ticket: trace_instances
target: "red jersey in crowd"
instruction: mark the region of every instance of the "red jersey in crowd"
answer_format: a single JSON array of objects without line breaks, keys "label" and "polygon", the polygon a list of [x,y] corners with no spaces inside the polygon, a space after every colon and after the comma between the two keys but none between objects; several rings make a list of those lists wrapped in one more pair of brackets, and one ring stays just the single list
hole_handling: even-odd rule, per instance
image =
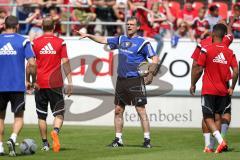
[{"label": "red jersey in crowd", "polygon": [[207,29],[211,29],[210,28],[209,22],[205,19],[200,20],[200,19],[201,18],[197,17],[193,20],[193,24],[192,27],[195,31],[195,33],[199,38]]},{"label": "red jersey in crowd", "polygon": [[[201,48],[204,47],[205,47],[212,44],[212,37],[210,36],[205,39],[201,40],[201,41],[197,46],[194,51],[191,57],[193,60],[197,61],[200,54]],[[229,34],[225,35],[222,41],[222,43],[226,45],[226,47],[229,47],[233,40],[233,35]]]},{"label": "red jersey in crowd", "polygon": [[[240,17],[236,17],[238,18],[235,18],[233,23],[232,26],[232,30],[235,31],[240,31]],[[230,19],[233,19],[235,17],[231,16],[230,15]]]},{"label": "red jersey in crowd", "polygon": [[33,44],[33,49],[35,53],[36,57],[37,69],[37,83],[39,84],[40,88],[53,88],[62,87],[63,83],[61,71],[61,59],[64,58],[68,58],[67,54],[66,45],[63,39],[57,37],[52,34],[44,34],[44,35],[38,38],[34,39]]},{"label": "red jersey in crowd", "polygon": [[198,59],[198,65],[205,67],[204,69],[204,73],[202,81],[203,81],[202,90],[202,95],[211,95],[224,96],[228,95],[228,85],[227,85],[229,80],[227,75],[229,74],[230,67],[234,68],[238,66],[236,58],[232,50],[228,48],[225,44],[221,43],[215,43],[201,49],[201,53]]},{"label": "red jersey in crowd", "polygon": [[183,19],[185,21],[189,24],[192,24],[195,17],[197,17],[198,14],[196,10],[195,9],[189,10],[188,11],[185,7],[179,14],[178,17],[179,19]]}]

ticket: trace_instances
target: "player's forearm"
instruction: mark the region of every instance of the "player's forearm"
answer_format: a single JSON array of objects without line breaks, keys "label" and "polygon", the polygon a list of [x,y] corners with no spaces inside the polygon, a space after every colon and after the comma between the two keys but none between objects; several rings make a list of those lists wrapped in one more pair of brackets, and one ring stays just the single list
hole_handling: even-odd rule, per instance
[{"label": "player's forearm", "polygon": [[98,43],[107,44],[107,38],[102,36],[97,36],[89,34],[85,35],[90,39]]},{"label": "player's forearm", "polygon": [[234,89],[238,79],[239,72],[238,71],[238,67],[234,68],[233,69],[233,75],[231,88]]},{"label": "player's forearm", "polygon": [[68,82],[68,84],[72,84],[72,83],[71,68],[70,63],[68,59],[64,58],[63,61],[63,66],[64,72],[67,78]]},{"label": "player's forearm", "polygon": [[29,73],[29,78],[27,77],[29,80],[30,82],[30,74],[32,78],[32,83],[35,83],[36,81],[36,72],[37,74],[36,64],[34,58],[30,58],[30,60],[28,60],[28,65],[29,63],[28,68],[29,69],[27,69]]},{"label": "player's forearm", "polygon": [[27,63],[26,70],[26,81],[29,82],[30,82],[30,72],[29,63]]},{"label": "player's forearm", "polygon": [[202,67],[197,65],[196,62],[193,62],[191,74],[191,85],[194,86],[195,86],[197,82],[200,78],[203,72],[203,68]]}]

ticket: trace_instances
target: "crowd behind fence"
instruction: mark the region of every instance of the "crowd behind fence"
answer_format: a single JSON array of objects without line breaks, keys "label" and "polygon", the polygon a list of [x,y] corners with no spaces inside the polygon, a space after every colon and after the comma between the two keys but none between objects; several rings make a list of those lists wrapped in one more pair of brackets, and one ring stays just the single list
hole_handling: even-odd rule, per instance
[{"label": "crowd behind fence", "polygon": [[126,33],[126,17],[134,15],[134,16],[138,17],[142,25],[141,26],[139,34],[156,39],[160,43],[163,38],[171,38],[176,41],[180,38],[189,38],[198,41],[208,36],[214,24],[226,19],[227,23],[232,22],[232,31],[235,38],[240,38],[240,6],[239,2],[228,4],[228,1],[207,3],[206,1],[199,1],[185,0],[184,4],[179,1],[159,0],[85,0],[54,0],[15,0],[1,0],[0,5],[0,32],[4,21],[4,17],[10,14],[16,15],[20,21],[20,26],[19,33],[25,35],[29,35],[31,40],[43,33],[41,26],[42,19],[47,16],[51,16],[54,20],[56,24],[55,32],[59,35],[74,36],[77,34],[73,30],[78,30],[92,34],[110,36],[116,36]]}]

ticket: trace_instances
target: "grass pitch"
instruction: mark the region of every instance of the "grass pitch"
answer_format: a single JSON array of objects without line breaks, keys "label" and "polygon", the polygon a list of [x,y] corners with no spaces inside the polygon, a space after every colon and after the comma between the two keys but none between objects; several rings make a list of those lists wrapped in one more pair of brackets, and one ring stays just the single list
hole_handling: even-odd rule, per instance
[{"label": "grass pitch", "polygon": [[[51,151],[47,152],[41,151],[41,141],[37,125],[25,125],[18,139],[18,143],[25,138],[32,138],[38,143],[38,149],[36,154],[27,156],[19,155],[16,158],[6,155],[0,158],[6,160],[10,159],[25,160],[25,159],[32,160],[240,160],[240,129],[230,129],[227,136],[229,145],[231,151],[219,154],[207,154],[202,152],[203,148],[203,137],[200,129],[182,129],[176,128],[172,129],[164,128],[151,128],[151,137],[153,148],[149,149],[141,148],[143,140],[143,136],[141,128],[124,127],[124,148],[112,148],[106,147],[112,140],[114,137],[114,132],[113,127],[109,127],[65,126],[62,129],[60,134],[61,146],[61,150],[58,154]],[[4,142],[6,142],[11,130],[10,125],[6,125]],[[5,143],[5,152],[9,152]],[[17,153],[19,151],[17,145]]]}]

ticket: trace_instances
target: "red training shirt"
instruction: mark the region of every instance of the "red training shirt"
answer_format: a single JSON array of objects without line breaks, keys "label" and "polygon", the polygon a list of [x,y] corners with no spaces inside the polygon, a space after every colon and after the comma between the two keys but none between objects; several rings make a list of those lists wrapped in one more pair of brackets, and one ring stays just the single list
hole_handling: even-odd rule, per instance
[{"label": "red training shirt", "polygon": [[227,75],[228,75],[230,68],[236,67],[238,66],[235,55],[234,55],[232,50],[228,48],[225,44],[221,43],[215,43],[213,44],[205,47],[201,49],[201,53],[198,59],[198,65],[205,67],[202,82],[203,80],[202,91],[202,95],[211,95],[224,96],[228,95],[228,86],[227,84],[229,79]]},{"label": "red training shirt", "polygon": [[67,54],[66,45],[63,39],[57,37],[52,34],[44,34],[44,35],[38,38],[34,39],[33,44],[33,49],[35,53],[36,57],[37,69],[37,82],[41,89],[42,88],[53,88],[62,87],[63,85],[62,75],[61,70],[61,59],[64,58],[68,58]]}]

